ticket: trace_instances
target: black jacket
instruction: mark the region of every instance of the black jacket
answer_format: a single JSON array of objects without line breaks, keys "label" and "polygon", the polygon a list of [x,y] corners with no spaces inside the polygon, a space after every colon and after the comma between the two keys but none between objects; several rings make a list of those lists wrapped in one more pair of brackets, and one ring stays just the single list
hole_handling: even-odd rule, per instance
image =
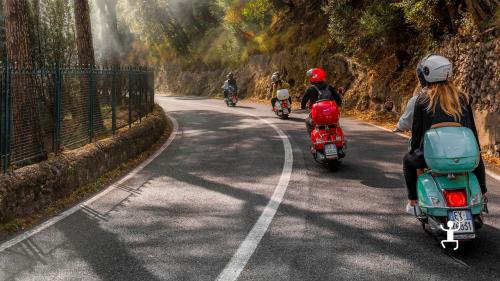
[{"label": "black jacket", "polygon": [[[435,113],[428,111],[429,102],[425,92],[418,96],[414,110],[414,117],[412,127],[411,149],[410,153],[413,153],[417,149],[423,151],[423,138],[426,132],[431,129],[432,125],[444,122],[457,122],[454,117],[445,113],[439,105],[436,106]],[[476,126],[474,121],[472,108],[470,102],[468,103],[462,100],[462,116],[458,122],[463,126],[472,130],[479,144],[478,136]]]},{"label": "black jacket", "polygon": [[[301,109],[305,109],[308,102],[309,100],[311,106],[316,102],[318,101],[318,97],[320,93],[318,91],[315,87],[311,86],[306,91],[302,100],[301,105]],[[322,83],[314,83],[312,84],[318,88],[318,89],[323,90],[328,89],[332,95],[332,99],[336,102],[338,106],[342,106],[342,99],[341,97],[333,87],[325,83],[321,82]]]},{"label": "black jacket", "polygon": [[225,81],[228,85],[235,87],[234,88],[236,93],[237,91],[238,93],[238,89],[236,80],[233,78],[231,78]]}]

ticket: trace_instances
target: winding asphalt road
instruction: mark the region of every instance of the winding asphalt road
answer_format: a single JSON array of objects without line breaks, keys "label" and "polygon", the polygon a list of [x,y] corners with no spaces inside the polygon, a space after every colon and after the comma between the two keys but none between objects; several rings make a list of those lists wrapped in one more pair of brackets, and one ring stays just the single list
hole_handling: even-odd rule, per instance
[{"label": "winding asphalt road", "polygon": [[401,170],[401,160],[406,149],[406,139],[350,119],[341,121],[349,143],[347,157],[338,172],[329,172],[312,160],[303,123],[304,113],[295,112],[289,120],[278,120],[266,105],[243,103],[234,109],[227,108],[219,100],[179,97],[158,97],[157,101],[178,121],[178,131],[170,145],[141,170],[134,173],[99,197],[28,233],[0,245],[0,280],[299,280],[500,280],[500,182],[488,178],[491,214],[487,218],[487,224],[474,244],[454,252],[443,251],[434,239],[425,234],[415,219],[404,213],[405,191]]}]

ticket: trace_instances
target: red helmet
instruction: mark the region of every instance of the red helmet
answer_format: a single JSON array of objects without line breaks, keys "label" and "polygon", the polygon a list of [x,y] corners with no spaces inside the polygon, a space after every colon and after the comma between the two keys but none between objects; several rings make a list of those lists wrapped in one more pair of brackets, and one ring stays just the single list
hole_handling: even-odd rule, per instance
[{"label": "red helmet", "polygon": [[323,69],[319,68],[314,68],[307,71],[307,76],[309,77],[309,81],[312,83],[317,82],[324,82],[326,79],[326,73]]}]

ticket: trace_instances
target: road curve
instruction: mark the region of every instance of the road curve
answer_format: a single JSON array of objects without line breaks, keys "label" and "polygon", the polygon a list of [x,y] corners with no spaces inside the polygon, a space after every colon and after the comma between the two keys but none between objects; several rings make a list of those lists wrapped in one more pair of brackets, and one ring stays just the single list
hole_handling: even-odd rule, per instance
[{"label": "road curve", "polygon": [[[437,242],[423,232],[416,220],[404,213],[405,193],[400,161],[406,149],[406,140],[369,125],[348,119],[342,121],[349,142],[347,157],[338,172],[329,172],[312,161],[303,123],[304,113],[293,113],[290,120],[278,120],[266,105],[243,103],[233,109],[225,108],[220,100],[185,97],[158,97],[157,101],[178,121],[179,130],[170,146],[149,163],[107,193],[33,234],[23,236],[17,244],[0,247],[0,280],[216,280],[227,269],[242,269],[224,280],[500,280],[500,183],[488,177],[491,216],[474,245],[452,253],[441,250]],[[275,202],[271,199],[282,182],[287,160],[293,159],[293,170],[282,189],[284,198]],[[245,252],[249,259],[234,267],[230,266],[248,240],[256,246]],[[269,205],[276,207],[267,224],[258,224]],[[251,238],[256,225],[263,236]],[[292,154],[286,158],[287,141]]]}]

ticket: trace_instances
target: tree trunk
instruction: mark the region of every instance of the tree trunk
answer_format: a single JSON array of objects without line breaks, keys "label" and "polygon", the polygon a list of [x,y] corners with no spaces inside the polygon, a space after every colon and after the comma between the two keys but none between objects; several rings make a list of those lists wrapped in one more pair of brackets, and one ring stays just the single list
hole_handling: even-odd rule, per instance
[{"label": "tree trunk", "polygon": [[[112,40],[112,44],[108,47],[107,54],[109,58],[109,62],[112,67],[116,69],[120,69],[120,64],[121,52],[122,44],[118,29],[118,23],[116,11],[117,0],[106,0],[105,4],[107,13],[106,15],[107,23],[107,28]],[[115,100],[118,108],[122,107],[123,97],[123,80],[121,75],[117,75],[115,80],[116,94]]]},{"label": "tree trunk", "polygon": [[78,60],[81,65],[90,66],[95,66],[95,58],[92,38],[92,34],[90,18],[90,10],[89,5],[87,0],[74,0],[74,13],[76,29],[76,41],[78,57]]},{"label": "tree trunk", "polygon": [[[74,0],[74,14],[76,30],[76,41],[78,58],[79,64],[90,69],[95,67],[95,58],[91,25],[90,18],[90,8],[87,0]],[[81,94],[83,95],[87,94],[88,98],[93,100],[92,105],[93,113],[93,123],[88,125],[93,126],[93,131],[100,133],[103,131],[104,127],[100,107],[101,109],[97,91],[92,91],[92,86],[95,90],[95,82],[84,76],[81,77]],[[81,101],[77,99],[79,103]],[[91,92],[93,96],[90,95]]]},{"label": "tree trunk", "polygon": [[46,62],[43,55],[42,48],[41,37],[40,39],[41,32],[40,28],[41,24],[40,7],[40,1],[38,0],[34,0],[32,1],[33,7],[33,25],[34,29],[32,33],[33,34],[32,38],[35,52],[34,53],[35,58],[34,59],[36,65],[41,66],[39,67],[44,66],[45,62]]},{"label": "tree trunk", "polygon": [[121,41],[118,30],[118,23],[116,11],[117,0],[107,0],[106,2],[107,18],[107,22],[109,33],[113,41],[109,49],[110,61],[111,65],[115,66],[119,66],[120,62]]},{"label": "tree trunk", "polygon": [[[11,145],[12,161],[18,161],[32,159],[32,158],[45,156],[41,136],[37,106],[38,99],[34,88],[33,77],[31,73],[33,70],[33,61],[29,26],[30,22],[28,4],[26,0],[5,0],[4,4],[5,20],[6,54],[11,65],[16,65],[12,75],[11,96],[12,120],[13,127],[12,134],[13,136]],[[22,74],[19,69],[24,69]]]}]

